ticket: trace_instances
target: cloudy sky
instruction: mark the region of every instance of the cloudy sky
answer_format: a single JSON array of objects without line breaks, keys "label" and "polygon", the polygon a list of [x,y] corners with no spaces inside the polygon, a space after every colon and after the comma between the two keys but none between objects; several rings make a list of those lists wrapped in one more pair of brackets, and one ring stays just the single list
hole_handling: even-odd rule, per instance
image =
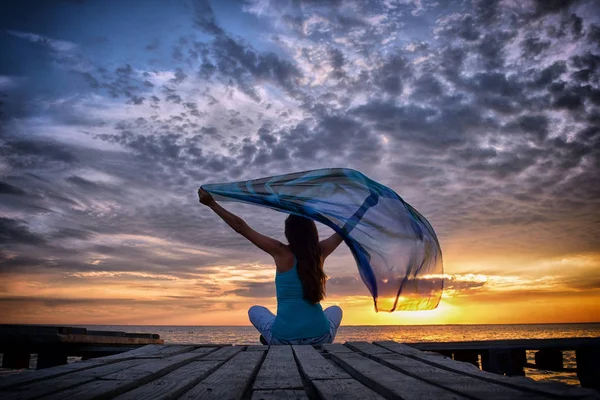
[{"label": "cloudy sky", "polygon": [[[425,312],[376,313],[348,249],[340,248],[324,266],[329,276],[327,305],[338,304],[345,309],[345,324],[494,323],[600,321],[600,8],[597,1],[436,0],[306,1],[263,0],[233,1],[64,1],[1,2],[0,16],[0,323],[247,325],[246,309],[254,303],[275,307],[272,260],[236,234],[197,201],[196,189],[204,183],[240,180],[323,167],[352,167],[392,188],[432,222],[445,255],[446,290],[438,309]],[[225,204],[259,231],[282,240],[284,215],[250,206]],[[332,232],[321,225],[321,236]]]}]

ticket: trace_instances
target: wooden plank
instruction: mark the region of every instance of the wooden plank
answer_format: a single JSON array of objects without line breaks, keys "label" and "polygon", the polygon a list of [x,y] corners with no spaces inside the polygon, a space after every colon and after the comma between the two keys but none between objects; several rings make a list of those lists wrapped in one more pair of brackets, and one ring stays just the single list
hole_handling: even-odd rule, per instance
[{"label": "wooden plank", "polygon": [[380,363],[398,371],[431,384],[454,392],[461,395],[465,395],[471,398],[480,399],[546,399],[546,395],[536,395],[529,392],[525,392],[499,384],[488,382],[469,376],[463,374],[457,371],[449,371],[390,351],[375,345],[364,342],[357,342],[355,343],[347,343],[349,347],[358,349],[372,359]]},{"label": "wooden plank", "polygon": [[157,344],[164,344],[164,339],[132,336],[111,336],[89,335],[86,333],[49,333],[39,334],[17,333],[13,331],[0,331],[0,351],[4,351],[15,346],[21,346],[25,350],[36,353],[39,349],[45,349],[48,345],[69,344],[111,344],[134,345]]},{"label": "wooden plank", "polygon": [[447,370],[457,372],[489,382],[501,384],[510,387],[552,397],[574,397],[597,396],[597,392],[590,390],[574,387],[569,387],[565,385],[536,382],[528,378],[520,377],[509,377],[486,372],[480,370],[471,364],[462,362],[454,361],[448,358],[431,355],[409,346],[391,341],[383,341],[374,343],[393,352],[407,356]]},{"label": "wooden plank", "polygon": [[302,381],[294,357],[291,346],[271,346],[262,365],[254,383],[253,390],[284,389],[299,389],[303,387]]},{"label": "wooden plank", "polygon": [[71,333],[84,334],[88,333],[86,328],[71,327],[59,326],[46,326],[30,325],[8,324],[0,324],[0,335],[6,334],[25,335],[56,334],[60,333],[67,334]]},{"label": "wooden plank", "polygon": [[341,352],[339,353],[332,353],[332,359],[350,373],[351,376],[371,389],[387,398],[410,400],[433,399],[438,399],[442,400],[447,399],[467,399],[467,397],[462,396],[444,389],[437,387],[399,372],[370,359],[357,353],[351,353]]},{"label": "wooden plank", "polygon": [[341,344],[325,344],[321,346],[323,347],[322,348],[328,352],[347,352],[351,353],[355,351]]},{"label": "wooden plank", "polygon": [[258,391],[253,391],[251,399],[254,400],[308,400],[309,398],[304,390],[260,390]]},{"label": "wooden plank", "polygon": [[139,362],[139,363],[125,370],[121,370],[101,377],[102,379],[91,381],[57,393],[55,393],[43,398],[48,400],[52,399],[69,400],[81,400],[103,398],[111,398],[115,396],[126,392],[146,383],[163,376],[178,368],[202,357],[212,350],[211,348],[201,348],[194,351],[175,355],[166,358],[149,360],[145,359],[125,361],[126,362]]},{"label": "wooden plank", "polygon": [[160,378],[154,380],[144,385],[140,386],[117,397],[118,400],[132,400],[141,399],[154,400],[175,398],[180,396],[207,376],[218,368],[224,362],[220,361],[194,361]]},{"label": "wooden plank", "polygon": [[351,378],[348,379],[315,380],[313,383],[317,391],[323,400],[329,400],[340,399],[349,400],[381,400],[385,398],[368,388],[356,380]]},{"label": "wooden plank", "polygon": [[2,391],[2,400],[24,400],[36,398],[49,395],[58,392],[60,397],[64,390],[91,382],[98,378],[123,370],[128,370],[143,363],[143,360],[127,360],[121,362],[105,365],[101,365],[97,367],[75,372],[57,377],[53,379],[44,380],[18,387],[10,391]]},{"label": "wooden plank", "polygon": [[220,361],[226,361],[243,350],[243,347],[237,346],[229,346],[225,347],[221,347],[216,351],[204,357],[203,360]]},{"label": "wooden plank", "polygon": [[263,357],[264,353],[257,351],[251,351],[249,352],[241,352],[228,361],[218,369],[182,396],[179,399],[213,399],[217,400],[230,399],[241,399],[244,393],[249,386],[253,377],[257,372]]},{"label": "wooden plank", "polygon": [[104,362],[99,359],[81,361],[74,363],[37,371],[32,371],[11,376],[0,379],[0,390],[3,390],[29,384],[47,379],[54,378],[70,373],[108,364],[111,363],[115,363],[122,360],[112,360],[109,362]]},{"label": "wooden plank", "polygon": [[[57,337],[59,343],[86,343],[95,344],[99,343],[106,344],[164,344],[164,339],[159,339],[142,337],[118,336],[107,336],[80,334],[58,334]],[[37,341],[38,337],[32,337],[32,340]],[[43,336],[38,338],[42,340]]]},{"label": "wooden plank", "polygon": [[270,348],[269,347],[268,345],[248,345],[245,351],[266,351]]},{"label": "wooden plank", "polygon": [[[309,380],[319,394],[324,399],[382,399],[382,397],[356,380],[351,378],[351,376],[335,363],[327,359],[312,346],[301,345],[292,346],[303,375]],[[343,353],[351,349],[345,348],[339,350]]]},{"label": "wooden plank", "polygon": [[321,379],[349,379],[350,377],[345,371],[335,364],[324,358],[319,352],[309,345],[293,345],[293,349],[299,364],[300,369],[305,376],[310,380]]},{"label": "wooden plank", "polygon": [[486,350],[491,348],[500,349],[514,349],[537,350],[547,348],[559,348],[562,350],[573,350],[585,346],[600,346],[600,337],[588,338],[568,338],[546,339],[522,339],[500,340],[477,341],[459,342],[428,342],[406,343],[405,344],[420,350],[436,351],[441,350]]},{"label": "wooden plank", "polygon": [[168,345],[149,344],[136,349],[121,353],[100,358],[98,360],[106,361],[119,360],[129,359],[135,357],[143,355],[149,355],[153,353],[156,353],[168,347]]},{"label": "wooden plank", "polygon": [[140,358],[151,359],[163,358],[187,352],[193,351],[196,347],[189,345],[167,345],[167,346],[154,352],[148,353],[142,353],[134,357],[138,359]]},{"label": "wooden plank", "polygon": [[380,346],[376,346],[373,344],[366,342],[346,342],[345,345],[350,349],[356,352],[360,352],[364,353],[368,355],[380,355],[378,354],[384,355],[386,354],[393,355],[394,353],[387,349]]}]

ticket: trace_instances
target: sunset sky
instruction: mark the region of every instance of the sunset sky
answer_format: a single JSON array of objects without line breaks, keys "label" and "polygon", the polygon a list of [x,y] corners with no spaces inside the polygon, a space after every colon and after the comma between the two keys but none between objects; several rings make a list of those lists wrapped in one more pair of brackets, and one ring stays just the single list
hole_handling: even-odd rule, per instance
[{"label": "sunset sky", "polygon": [[[0,323],[203,325],[248,325],[247,308],[255,303],[275,308],[274,265],[270,257],[252,246],[196,200],[200,184],[242,180],[318,168],[339,167],[353,168],[388,186],[425,216],[436,230],[444,255],[445,290],[439,307],[433,311],[376,313],[349,250],[343,244],[324,264],[329,279],[324,306],[339,304],[344,310],[343,324],[539,323],[600,321],[600,3],[596,1],[497,0],[247,1],[22,1],[0,3]],[[247,205],[222,203],[257,230],[283,241],[284,214]],[[321,237],[331,234],[330,228],[319,226]]]}]

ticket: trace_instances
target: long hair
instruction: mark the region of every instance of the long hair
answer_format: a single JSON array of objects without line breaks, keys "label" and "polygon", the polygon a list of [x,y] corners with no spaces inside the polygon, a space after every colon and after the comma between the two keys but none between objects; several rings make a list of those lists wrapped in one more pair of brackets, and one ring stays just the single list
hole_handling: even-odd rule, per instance
[{"label": "long hair", "polygon": [[291,214],[285,221],[285,235],[289,243],[291,251],[296,257],[298,261],[297,270],[303,287],[304,299],[313,304],[319,303],[325,296],[325,286],[327,277],[323,269],[323,265],[319,243],[318,232],[314,221],[303,217]]}]

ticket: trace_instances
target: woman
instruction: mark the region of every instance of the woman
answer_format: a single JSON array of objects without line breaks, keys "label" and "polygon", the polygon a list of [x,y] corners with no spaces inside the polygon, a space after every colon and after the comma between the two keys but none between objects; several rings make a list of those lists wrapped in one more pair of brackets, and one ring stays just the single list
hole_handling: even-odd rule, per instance
[{"label": "woman", "polygon": [[301,216],[291,215],[285,220],[285,235],[289,244],[285,244],[257,232],[248,226],[244,220],[226,210],[216,202],[208,192],[199,188],[199,202],[209,207],[233,229],[259,248],[272,256],[275,262],[276,272],[277,316],[263,306],[252,306],[248,313],[251,322],[261,334],[267,344],[321,344],[333,342],[342,318],[341,307],[333,306],[323,310],[320,302],[325,296],[326,275],[323,270],[323,262],[342,242],[341,236],[335,233],[327,239],[319,242],[315,222]]}]

